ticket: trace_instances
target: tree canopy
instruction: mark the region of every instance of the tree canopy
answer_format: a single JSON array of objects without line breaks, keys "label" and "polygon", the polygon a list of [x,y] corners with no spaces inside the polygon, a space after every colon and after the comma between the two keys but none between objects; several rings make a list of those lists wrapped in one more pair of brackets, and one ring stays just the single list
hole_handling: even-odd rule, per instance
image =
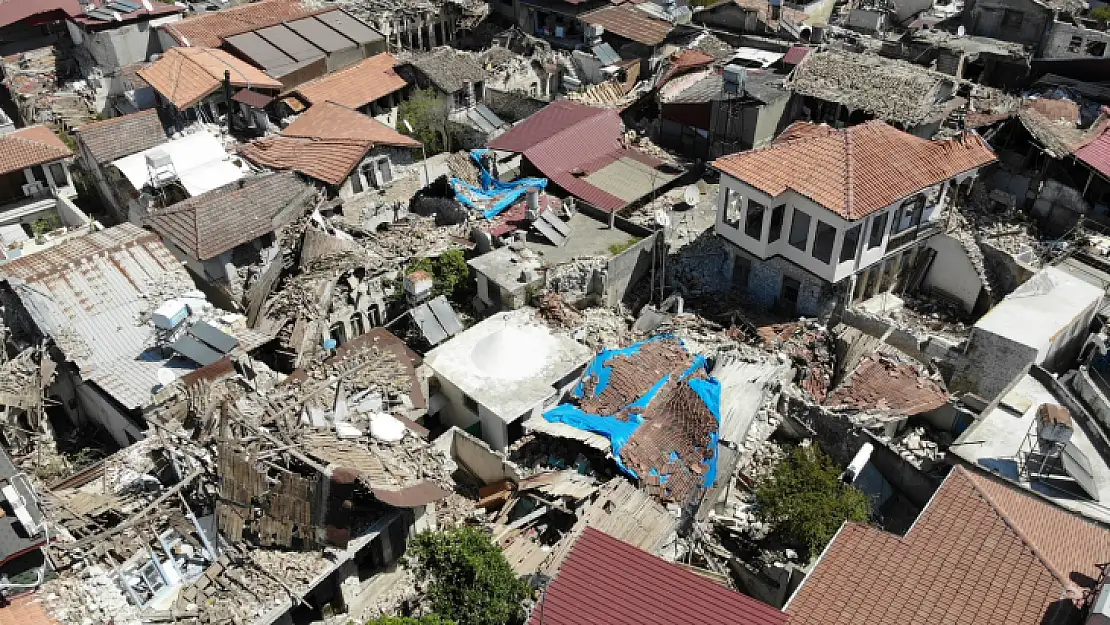
[{"label": "tree canopy", "polygon": [[[448,136],[447,125],[449,105],[433,88],[413,92],[411,97],[399,106],[397,127],[399,131],[420,141],[429,155],[450,150],[450,146],[445,144]],[[412,128],[411,132],[405,123],[406,119]]]},{"label": "tree canopy", "polygon": [[864,522],[870,518],[871,502],[866,494],[840,480],[840,469],[815,446],[795,448],[788,457],[777,466],[771,478],[759,486],[755,494],[758,505],[757,514],[761,520],[774,524],[780,538],[793,545],[806,548],[813,554],[823,549],[845,520]]},{"label": "tree canopy", "polygon": [[405,564],[413,570],[418,583],[427,584],[426,590],[432,611],[461,625],[505,625],[521,617],[521,604],[531,593],[527,583],[518,578],[500,549],[483,530],[471,527],[461,527],[439,532],[426,532],[414,537],[409,546]]}]

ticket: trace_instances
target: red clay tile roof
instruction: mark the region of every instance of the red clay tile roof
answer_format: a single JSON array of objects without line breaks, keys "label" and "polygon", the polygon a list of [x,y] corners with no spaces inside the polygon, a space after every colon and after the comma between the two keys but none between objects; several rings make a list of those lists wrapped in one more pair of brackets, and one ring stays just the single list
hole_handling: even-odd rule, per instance
[{"label": "red clay tile roof", "polygon": [[925,188],[995,161],[996,157],[984,140],[975,133],[966,133],[959,138],[946,140],[926,140],[901,131],[881,121],[876,120],[844,129],[833,129],[823,125],[795,124],[770,146],[719,158],[711,164],[721,172],[739,179],[772,196],[777,196],[791,189],[849,220],[861,219]]},{"label": "red clay tile roof", "polygon": [[911,364],[897,362],[884,356],[866,356],[845,381],[825,401],[825,406],[864,409],[877,409],[905,415],[921,414],[938,408],[947,402],[948,394],[942,384],[930,378]]},{"label": "red clay tile roof", "polygon": [[670,22],[652,17],[646,12],[631,5],[621,5],[602,8],[578,17],[583,23],[601,25],[605,30],[624,38],[649,46],[653,46],[663,43],[671,31],[673,26]]},{"label": "red clay tile roof", "polygon": [[326,102],[312,107],[283,131],[282,136],[261,139],[240,148],[240,154],[254,163],[275,169],[297,171],[318,180],[335,185],[341,184],[372,148],[379,145],[416,148],[420,143],[365,115],[336,104]]},{"label": "red clay tile roof", "polygon": [[337,104],[326,102],[314,106],[300,116],[281,133],[285,136],[318,139],[344,139],[364,141],[375,144],[388,145],[399,147],[420,147],[420,143],[416,140],[400,133],[380,122],[358,112]]},{"label": "red clay tile roof", "polygon": [[156,110],[152,109],[128,115],[86,124],[76,130],[77,138],[91,154],[96,163],[107,163],[158,146],[167,141],[167,136]]},{"label": "red clay tile roof", "polygon": [[787,616],[778,610],[610,536],[592,527],[587,527],[575,543],[530,619],[530,625],[674,625],[683,623],[703,625],[783,625]]},{"label": "red clay tile roof", "polygon": [[221,88],[225,72],[230,70],[230,81],[233,87],[280,90],[283,84],[251,65],[219,49],[173,47],[148,67],[138,70],[138,74],[179,110],[190,108],[209,95]]},{"label": "red clay tile roof", "polygon": [[328,10],[305,8],[300,0],[264,0],[256,3],[247,4],[174,22],[162,27],[181,45],[209,47],[214,48],[221,46],[225,38],[246,32],[313,15]]},{"label": "red clay tile roof", "polygon": [[791,625],[843,625],[859,623],[955,623],[971,625],[1056,625],[1070,622],[1076,612],[1073,600],[1082,597],[1075,580],[1098,577],[1096,564],[1110,561],[1110,532],[1037,497],[1030,496],[987,475],[956,466],[904,538],[856,523],[846,523],[786,608]]},{"label": "red clay tile roof", "polygon": [[242,156],[255,164],[277,170],[293,170],[304,174],[314,179],[333,185],[341,185],[355,168],[364,158],[371,147],[367,142],[347,139],[331,140],[318,140],[277,136],[264,138],[241,147],[239,152]]},{"label": "red clay tile roof", "polygon": [[145,224],[169,242],[197,260],[210,259],[275,230],[274,218],[295,201],[306,196],[311,188],[294,173],[286,172],[245,179],[179,202],[149,217]]},{"label": "red clay tile roof", "polygon": [[48,127],[37,125],[17,130],[0,136],[0,174],[9,173],[37,165],[60,160],[73,156],[72,152]]},{"label": "red clay tile roof", "polygon": [[408,83],[393,70],[399,62],[389,53],[381,53],[363,60],[352,66],[298,86],[294,91],[311,104],[318,104],[329,101],[350,108],[359,108],[405,87]]},{"label": "red clay tile roof", "polygon": [[40,595],[33,593],[28,593],[14,598],[8,606],[0,609],[0,625],[57,625],[58,621],[51,616],[42,605]]},{"label": "red clay tile roof", "polygon": [[686,73],[692,70],[710,65],[714,62],[715,58],[707,54],[697,50],[682,50],[671,56],[668,61],[668,65],[664,73],[657,82],[657,86],[664,85],[676,76]]},{"label": "red clay tile roof", "polygon": [[1106,129],[1094,139],[1082,147],[1075,152],[1076,157],[1105,176],[1110,177],[1110,128]]}]

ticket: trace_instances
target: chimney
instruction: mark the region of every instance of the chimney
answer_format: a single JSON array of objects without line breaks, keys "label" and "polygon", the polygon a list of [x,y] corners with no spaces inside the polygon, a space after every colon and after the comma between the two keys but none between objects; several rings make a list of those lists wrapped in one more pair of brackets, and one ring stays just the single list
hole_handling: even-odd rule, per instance
[{"label": "chimney", "polygon": [[535,211],[538,213],[540,209],[540,202],[539,198],[540,192],[538,188],[534,187],[527,188],[527,199],[528,209]]},{"label": "chimney", "polygon": [[237,129],[236,124],[235,103],[233,99],[232,89],[230,77],[230,70],[225,70],[223,84],[224,95],[227,108],[227,115],[229,131],[233,132]]}]

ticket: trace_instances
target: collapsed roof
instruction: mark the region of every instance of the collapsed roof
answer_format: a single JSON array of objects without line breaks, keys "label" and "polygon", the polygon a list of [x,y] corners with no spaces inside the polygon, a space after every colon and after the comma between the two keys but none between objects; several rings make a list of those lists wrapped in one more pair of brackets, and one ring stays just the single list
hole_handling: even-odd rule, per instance
[{"label": "collapsed roof", "polygon": [[860,110],[886,121],[911,126],[945,115],[951,107],[959,101],[952,98],[955,87],[954,78],[907,62],[868,55],[831,50],[810,53],[795,67],[785,86],[799,94],[845,105],[849,110]]}]

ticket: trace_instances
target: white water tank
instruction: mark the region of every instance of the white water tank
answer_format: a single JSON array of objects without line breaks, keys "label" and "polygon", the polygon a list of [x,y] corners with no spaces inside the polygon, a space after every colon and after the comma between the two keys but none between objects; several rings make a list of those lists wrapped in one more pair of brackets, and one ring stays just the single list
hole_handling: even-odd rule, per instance
[{"label": "white water tank", "polygon": [[172,299],[165,302],[156,309],[152,315],[152,319],[155,327],[164,330],[173,330],[183,321],[189,316],[189,308],[183,301]]}]

